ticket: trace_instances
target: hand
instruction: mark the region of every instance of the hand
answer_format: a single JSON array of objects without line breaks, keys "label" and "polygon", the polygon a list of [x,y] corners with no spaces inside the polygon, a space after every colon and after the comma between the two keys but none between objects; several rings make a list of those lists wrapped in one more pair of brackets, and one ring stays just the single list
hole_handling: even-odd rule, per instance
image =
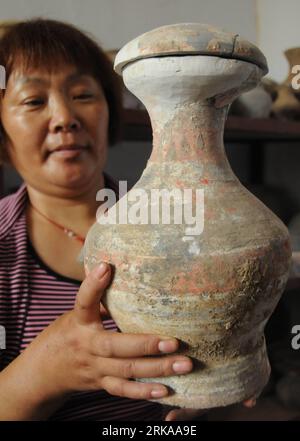
[{"label": "hand", "polygon": [[158,383],[142,383],[129,380],[133,378],[170,376],[189,372],[192,368],[192,362],[188,357],[176,355],[166,355],[157,358],[157,354],[170,353],[178,349],[178,341],[173,338],[162,337],[157,335],[117,333],[105,330],[101,321],[100,310],[100,300],[110,280],[111,274],[110,265],[104,264],[90,273],[83,282],[78,292],[74,309],[58,318],[39,335],[18,358],[22,361],[23,374],[22,378],[26,377],[26,371],[31,390],[38,394],[42,394],[41,399],[54,399],[75,391],[81,391],[105,389],[109,394],[136,399],[148,399],[158,398],[168,395],[168,390],[166,386]]},{"label": "hand", "polygon": [[[200,417],[209,411],[209,409],[205,410],[206,409],[196,409],[185,408],[181,409],[173,409],[169,412],[167,414],[165,418],[165,421],[190,421],[192,420],[197,421],[199,417]],[[243,402],[243,405],[248,408],[253,408],[256,404],[256,400],[255,398],[251,398]]]}]

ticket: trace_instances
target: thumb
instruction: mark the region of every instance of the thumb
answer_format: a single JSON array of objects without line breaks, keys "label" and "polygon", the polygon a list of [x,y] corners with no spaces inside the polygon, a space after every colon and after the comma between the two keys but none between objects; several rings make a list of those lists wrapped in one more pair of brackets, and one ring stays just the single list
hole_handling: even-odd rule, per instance
[{"label": "thumb", "polygon": [[81,324],[88,324],[94,322],[100,322],[100,300],[104,293],[107,287],[111,277],[111,269],[109,264],[102,262],[99,266],[95,267],[92,271],[87,274],[87,276],[82,283],[77,294],[74,309],[76,317]]}]

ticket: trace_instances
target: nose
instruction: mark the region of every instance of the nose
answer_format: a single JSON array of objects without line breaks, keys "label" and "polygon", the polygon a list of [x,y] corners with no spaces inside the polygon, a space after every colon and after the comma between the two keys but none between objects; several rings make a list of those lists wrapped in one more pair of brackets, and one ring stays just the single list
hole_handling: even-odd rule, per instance
[{"label": "nose", "polygon": [[80,130],[81,126],[80,122],[76,116],[71,103],[64,99],[58,99],[53,105],[51,118],[50,125],[50,131],[54,133],[63,132],[71,132]]}]

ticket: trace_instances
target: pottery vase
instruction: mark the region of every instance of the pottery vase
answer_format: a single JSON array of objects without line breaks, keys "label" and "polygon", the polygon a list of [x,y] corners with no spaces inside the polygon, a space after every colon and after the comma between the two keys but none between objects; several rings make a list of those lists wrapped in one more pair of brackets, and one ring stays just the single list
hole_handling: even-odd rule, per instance
[{"label": "pottery vase", "polygon": [[[295,75],[295,73],[293,73],[293,67],[296,66],[300,66],[300,47],[294,47],[286,50],[284,53],[289,65],[289,73],[285,81],[286,84],[291,85],[293,79]],[[300,94],[300,90],[298,89],[294,89],[295,94]]]},{"label": "pottery vase", "polygon": [[[234,34],[226,33],[206,25],[192,24],[181,24],[162,27],[149,32],[128,43],[117,55],[114,68],[122,75],[127,88],[143,102],[149,113],[153,131],[153,152],[141,177],[132,189],[107,211],[106,215],[119,213],[119,221],[106,224],[99,218],[89,231],[84,248],[85,270],[90,270],[101,261],[107,261],[115,268],[114,277],[105,297],[105,305],[122,332],[158,334],[175,337],[181,341],[179,353],[192,357],[194,368],[191,374],[139,380],[163,383],[172,391],[168,397],[156,400],[165,404],[191,408],[208,408],[227,405],[259,395],[268,380],[270,371],[264,336],[264,327],[280,297],[288,277],[290,247],[287,229],[273,213],[242,186],[229,165],[224,149],[223,139],[224,125],[229,105],[240,93],[256,86],[267,69],[265,58],[257,48]],[[151,197],[154,190],[173,197],[163,197],[158,211],[157,199]],[[194,222],[186,215],[185,204],[193,210]],[[170,204],[170,217],[163,218],[163,211]],[[137,211],[137,195],[141,195],[142,203]],[[124,220],[124,212],[131,215],[131,221]],[[181,209],[183,214],[179,222],[177,216]],[[189,200],[184,198],[185,194],[193,195]]]},{"label": "pottery vase", "polygon": [[251,90],[242,94],[241,96],[236,99],[230,107],[229,114],[251,118],[268,118],[271,112],[272,104],[272,99],[270,95],[264,88],[262,85],[258,85],[258,86]]}]

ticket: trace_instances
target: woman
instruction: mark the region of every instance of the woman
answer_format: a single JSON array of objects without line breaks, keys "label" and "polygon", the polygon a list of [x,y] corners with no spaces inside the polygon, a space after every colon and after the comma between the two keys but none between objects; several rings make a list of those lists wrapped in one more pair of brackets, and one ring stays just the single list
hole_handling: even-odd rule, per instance
[{"label": "woman", "polygon": [[1,160],[12,163],[25,182],[16,193],[0,200],[0,324],[6,328],[6,350],[0,351],[0,420],[156,420],[162,418],[163,412],[167,420],[196,418],[201,412],[188,410],[164,410],[162,405],[147,400],[166,396],[170,391],[162,384],[133,382],[130,378],[157,377],[189,373],[193,362],[187,357],[171,354],[178,349],[178,340],[164,336],[125,334],[117,333],[117,327],[100,303],[101,297],[110,280],[110,266],[102,264],[86,277],[77,259],[87,232],[95,220],[97,208],[96,193],[105,186],[116,188],[111,179],[103,173],[107,152],[107,145],[115,142],[119,121],[119,99],[118,86],[111,65],[99,47],[87,36],[72,26],[55,21],[38,19],[11,25],[0,43],[0,64],[6,68],[6,89],[1,96]]},{"label": "woman", "polygon": [[[179,348],[176,339],[153,335],[134,335],[117,333],[115,324],[99,306],[101,297],[110,280],[110,267],[106,264],[101,265],[85,278],[84,271],[77,258],[88,230],[94,222],[97,208],[96,192],[105,186],[114,187],[112,180],[103,174],[108,144],[115,142],[119,118],[118,86],[109,61],[93,41],[74,27],[56,21],[39,19],[12,25],[0,42],[0,64],[6,68],[6,88],[1,97],[1,152],[3,161],[12,163],[25,182],[16,193],[0,200],[0,324],[6,328],[6,350],[0,351],[0,420],[35,420],[46,419],[75,420],[126,420],[161,419],[163,406],[146,400],[168,395],[167,387],[158,383],[150,384],[129,381],[133,377],[156,377],[187,373],[193,368],[190,358],[170,354]],[[181,412],[172,410],[167,419],[179,418]]]}]

